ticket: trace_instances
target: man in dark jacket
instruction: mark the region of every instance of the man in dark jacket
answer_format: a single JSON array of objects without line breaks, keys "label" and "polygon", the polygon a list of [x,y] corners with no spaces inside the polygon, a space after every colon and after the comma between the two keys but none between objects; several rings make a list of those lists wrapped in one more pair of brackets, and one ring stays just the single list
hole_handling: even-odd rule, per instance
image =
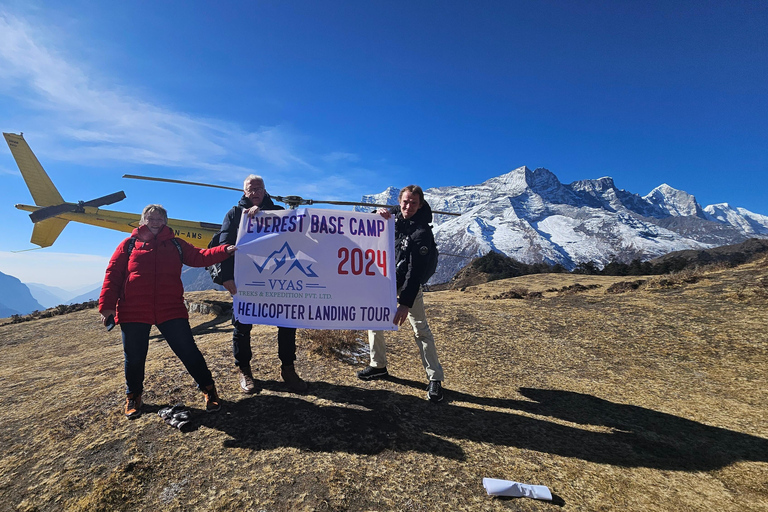
[{"label": "man in dark jacket", "polygon": [[[399,196],[399,206],[390,209],[380,208],[377,213],[388,219],[391,215],[395,215],[395,244],[396,276],[398,295],[398,308],[393,321],[397,325],[402,325],[407,319],[411,324],[429,382],[427,389],[427,399],[438,402],[443,399],[443,371],[437,355],[434,339],[427,321],[424,308],[422,285],[426,280],[429,266],[429,251],[434,250],[433,235],[429,224],[432,220],[432,212],[429,204],[425,201],[422,189],[416,185],[409,185],[401,190]],[[369,331],[370,365],[357,373],[359,379],[368,380],[388,376],[385,344],[383,331]]]},{"label": "man in dark jacket", "polygon": [[[283,208],[275,204],[265,190],[263,178],[256,175],[249,175],[244,182],[244,194],[237,205],[227,213],[222,223],[220,244],[236,244],[238,227],[243,213],[252,217],[262,210],[282,210]],[[250,339],[252,325],[240,323],[233,318],[233,356],[239,372],[239,381],[243,392],[250,394],[255,392],[256,388],[250,365],[252,354]],[[296,328],[278,327],[278,355],[281,362],[281,377],[292,392],[300,393],[307,391],[307,385],[296,373],[294,363],[296,356]],[[221,266],[222,284],[233,297],[237,292],[234,277],[234,257],[224,261]]]}]

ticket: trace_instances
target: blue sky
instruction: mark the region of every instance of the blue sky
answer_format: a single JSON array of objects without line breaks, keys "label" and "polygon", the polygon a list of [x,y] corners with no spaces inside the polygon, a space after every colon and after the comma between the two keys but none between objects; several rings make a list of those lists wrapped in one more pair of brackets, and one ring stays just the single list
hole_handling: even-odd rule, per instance
[{"label": "blue sky", "polygon": [[[247,173],[262,173],[272,194],[346,200],[415,182],[427,187],[475,184],[523,165],[549,168],[563,183],[611,175],[619,188],[644,195],[663,182],[693,194],[703,206],[724,202],[768,215],[768,3],[761,1],[603,1],[290,1],[46,2],[29,0],[0,2],[0,129],[23,134],[66,200],[87,200],[123,189],[128,199],[107,208],[136,212],[149,203],[164,203],[172,217],[219,223],[238,193],[122,179],[124,172],[239,186]],[[51,249],[12,254],[30,247],[31,221],[12,204],[32,202],[5,142],[0,150],[0,270],[26,281],[75,288],[100,282],[108,258],[124,234],[71,223]]]}]

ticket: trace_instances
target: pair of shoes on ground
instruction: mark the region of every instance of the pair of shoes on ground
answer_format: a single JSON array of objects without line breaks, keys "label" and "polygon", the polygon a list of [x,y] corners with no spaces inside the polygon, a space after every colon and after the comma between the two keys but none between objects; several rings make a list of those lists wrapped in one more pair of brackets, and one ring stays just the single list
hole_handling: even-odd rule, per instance
[{"label": "pair of shoes on ground", "polygon": [[242,367],[238,367],[238,374],[239,382],[242,392],[246,394],[253,394],[257,392],[256,384],[252,374],[251,368],[249,366],[244,368]]},{"label": "pair of shoes on ground", "polygon": [[169,425],[180,430],[182,430],[186,425],[190,423],[191,417],[191,411],[182,404],[174,405],[176,406],[163,408],[158,411],[158,415]]},{"label": "pair of shoes on ground", "polygon": [[305,381],[300,378],[296,372],[294,365],[281,365],[281,377],[289,389],[291,391],[295,393],[303,393],[307,391],[308,387]]},{"label": "pair of shoes on ground", "polygon": [[[371,380],[384,378],[389,375],[386,367],[376,368],[369,366],[357,373],[357,377],[362,380]],[[441,381],[430,381],[427,388],[427,399],[433,402],[441,402],[444,398],[444,393]]]}]

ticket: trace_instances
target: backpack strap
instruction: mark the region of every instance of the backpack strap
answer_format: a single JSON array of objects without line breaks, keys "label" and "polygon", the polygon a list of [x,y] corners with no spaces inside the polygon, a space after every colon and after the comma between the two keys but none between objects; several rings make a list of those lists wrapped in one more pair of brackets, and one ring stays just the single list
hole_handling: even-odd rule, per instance
[{"label": "backpack strap", "polygon": [[174,238],[171,238],[171,242],[176,246],[177,251],[178,251],[181,262],[184,263],[183,255],[183,251],[180,243],[176,237],[172,237]]},{"label": "backpack strap", "polygon": [[136,237],[131,236],[129,239],[127,247],[127,255],[129,259],[131,257],[130,256],[135,246],[137,239]]}]

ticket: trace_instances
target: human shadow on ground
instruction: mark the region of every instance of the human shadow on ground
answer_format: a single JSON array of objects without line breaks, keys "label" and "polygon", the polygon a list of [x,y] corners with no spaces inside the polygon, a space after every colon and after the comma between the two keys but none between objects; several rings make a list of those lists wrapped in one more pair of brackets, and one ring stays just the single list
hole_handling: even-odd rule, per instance
[{"label": "human shadow on ground", "polygon": [[[231,317],[223,316],[220,315],[213,319],[190,328],[193,336],[198,336],[206,334],[219,333],[227,333],[231,332]],[[154,333],[149,337],[150,341],[165,341],[164,335],[157,331],[153,331]],[[227,324],[223,326],[222,324]]]},{"label": "human shadow on ground", "polygon": [[[220,315],[213,319],[191,328],[193,336],[214,333],[227,332],[231,331],[231,317],[224,315]],[[227,325],[220,327],[223,324]]]},{"label": "human shadow on ground", "polygon": [[[200,425],[224,431],[231,439],[225,442],[225,446],[261,450],[290,446],[310,451],[343,452],[362,454],[376,454],[386,450],[423,452],[458,460],[464,460],[464,452],[458,444],[438,438],[425,430],[419,431],[408,417],[420,407],[431,405],[414,397],[382,390],[347,389],[359,395],[356,400],[339,403],[333,398],[323,399],[324,404],[318,404],[292,394],[268,394],[254,395],[235,402],[225,402],[221,411],[213,415],[198,416]],[[337,386],[321,382],[312,382],[309,394],[318,396],[339,396]],[[260,381],[264,390],[285,391],[280,382]]]},{"label": "human shadow on ground", "polygon": [[[493,398],[446,390],[446,402],[433,404],[423,398],[380,389],[370,389],[313,381],[307,393],[318,399],[318,403],[291,395],[258,395],[227,404],[224,411],[201,418],[201,424],[223,431],[231,437],[226,446],[261,450],[287,446],[313,451],[339,451],[373,455],[386,450],[422,452],[462,461],[466,457],[458,441],[463,440],[527,449],[599,463],[628,467],[645,467],[668,470],[705,471],[720,468],[740,460],[768,462],[768,439],[707,425],[676,416],[637,406],[615,403],[589,395],[569,391],[521,388],[520,393],[531,400]],[[426,384],[390,377],[391,382],[415,388],[424,388]],[[494,408],[490,410],[459,404],[462,402]],[[266,381],[265,389],[273,387]]]}]

